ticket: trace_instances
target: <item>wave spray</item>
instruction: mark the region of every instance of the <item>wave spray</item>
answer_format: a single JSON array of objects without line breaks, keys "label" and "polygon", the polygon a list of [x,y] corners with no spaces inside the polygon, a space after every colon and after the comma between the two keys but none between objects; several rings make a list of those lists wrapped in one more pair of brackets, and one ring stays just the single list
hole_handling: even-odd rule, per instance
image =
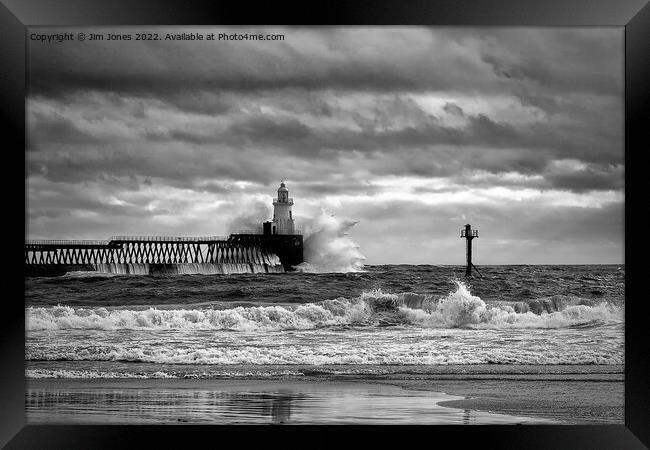
[{"label": "wave spray", "polygon": [[320,216],[305,222],[304,255],[305,262],[296,267],[298,271],[319,273],[334,272],[342,273],[347,272],[358,272],[363,271],[363,263],[365,256],[360,252],[360,248],[349,236],[349,231],[359,222],[347,218],[335,216],[322,211]]}]

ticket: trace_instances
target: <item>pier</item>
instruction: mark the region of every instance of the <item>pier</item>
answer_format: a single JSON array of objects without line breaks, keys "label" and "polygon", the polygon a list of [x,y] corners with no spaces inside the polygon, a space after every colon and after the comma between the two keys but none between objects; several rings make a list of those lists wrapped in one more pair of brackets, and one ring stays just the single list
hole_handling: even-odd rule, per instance
[{"label": "pier", "polygon": [[277,198],[273,200],[274,211],[272,220],[263,223],[259,230],[245,230],[232,233],[228,236],[182,237],[170,236],[114,236],[106,240],[25,240],[25,271],[27,276],[55,276],[74,271],[95,271],[105,273],[136,274],[219,274],[242,273],[270,273],[290,271],[303,261],[303,236],[295,225],[292,213],[293,200],[283,180],[277,191]]},{"label": "pier", "polygon": [[234,233],[229,236],[185,237],[161,236],[115,236],[105,240],[26,240],[25,245],[25,262],[27,275],[44,275],[72,271],[96,271],[112,273],[136,273],[141,274],[164,273],[256,273],[283,272],[302,262],[302,235],[274,235],[268,236],[256,234]]}]

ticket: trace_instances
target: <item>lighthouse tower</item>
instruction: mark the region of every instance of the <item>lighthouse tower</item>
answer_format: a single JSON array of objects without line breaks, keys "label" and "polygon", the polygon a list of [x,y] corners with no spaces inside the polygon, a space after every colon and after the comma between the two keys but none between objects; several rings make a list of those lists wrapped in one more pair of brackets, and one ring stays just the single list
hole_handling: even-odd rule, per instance
[{"label": "lighthouse tower", "polygon": [[278,198],[273,200],[274,214],[271,227],[272,227],[272,234],[295,234],[295,229],[294,220],[292,216],[292,212],[293,198],[289,198],[289,192],[283,180],[278,190]]}]

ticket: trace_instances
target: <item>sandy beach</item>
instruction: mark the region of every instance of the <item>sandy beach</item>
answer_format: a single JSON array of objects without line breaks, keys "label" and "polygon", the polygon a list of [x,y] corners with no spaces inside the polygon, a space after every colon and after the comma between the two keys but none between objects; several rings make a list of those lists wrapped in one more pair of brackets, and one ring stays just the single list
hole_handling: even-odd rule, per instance
[{"label": "sandy beach", "polygon": [[520,381],[483,380],[475,383],[459,383],[452,380],[427,381],[424,387],[420,382],[399,380],[392,383],[407,388],[430,389],[453,393],[464,398],[457,400],[442,401],[438,405],[450,407],[495,412],[500,414],[517,415],[539,418],[548,418],[566,424],[599,424],[624,423],[624,381],[579,382],[553,381],[536,382],[536,380]]},{"label": "sandy beach", "polygon": [[302,377],[220,379],[29,379],[26,397],[26,417],[29,424],[79,423],[90,424],[108,423],[117,424],[316,424],[320,423],[343,424],[566,424],[623,423],[623,377],[618,368],[609,367],[578,371],[566,368],[563,375],[556,372],[546,374],[523,367],[501,370],[475,366],[467,370],[434,370],[430,373],[392,374],[377,375],[370,380],[349,373],[336,375],[327,371]]},{"label": "sandy beach", "polygon": [[189,383],[185,380],[92,380],[68,380],[30,383],[27,398],[27,422],[33,424],[294,424],[497,424],[553,423],[547,420],[492,413],[463,408],[439,406],[441,402],[460,401],[460,397],[432,391],[406,389],[382,383],[370,383],[359,381],[330,381],[326,382],[238,380],[196,380]]}]

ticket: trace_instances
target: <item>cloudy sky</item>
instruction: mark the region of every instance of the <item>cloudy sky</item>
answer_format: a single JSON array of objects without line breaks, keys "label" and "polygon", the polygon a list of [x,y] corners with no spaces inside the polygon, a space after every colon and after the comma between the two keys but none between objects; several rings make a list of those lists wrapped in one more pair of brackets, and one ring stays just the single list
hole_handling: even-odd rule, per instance
[{"label": "cloudy sky", "polygon": [[[475,264],[616,263],[624,262],[623,28],[322,28],[219,28],[184,31],[282,33],[284,41],[129,41],[29,43],[28,140],[26,158],[27,237],[105,239],[112,235],[221,235],[253,219],[265,220],[273,214],[271,202],[281,179],[287,179],[299,228],[323,212],[360,221],[349,233],[370,263],[464,264],[464,244],[458,232],[468,222],[481,231],[474,252]],[[137,33],[143,28],[85,29],[30,28],[30,32]],[[147,29],[162,34],[183,31],[177,28]]]}]

